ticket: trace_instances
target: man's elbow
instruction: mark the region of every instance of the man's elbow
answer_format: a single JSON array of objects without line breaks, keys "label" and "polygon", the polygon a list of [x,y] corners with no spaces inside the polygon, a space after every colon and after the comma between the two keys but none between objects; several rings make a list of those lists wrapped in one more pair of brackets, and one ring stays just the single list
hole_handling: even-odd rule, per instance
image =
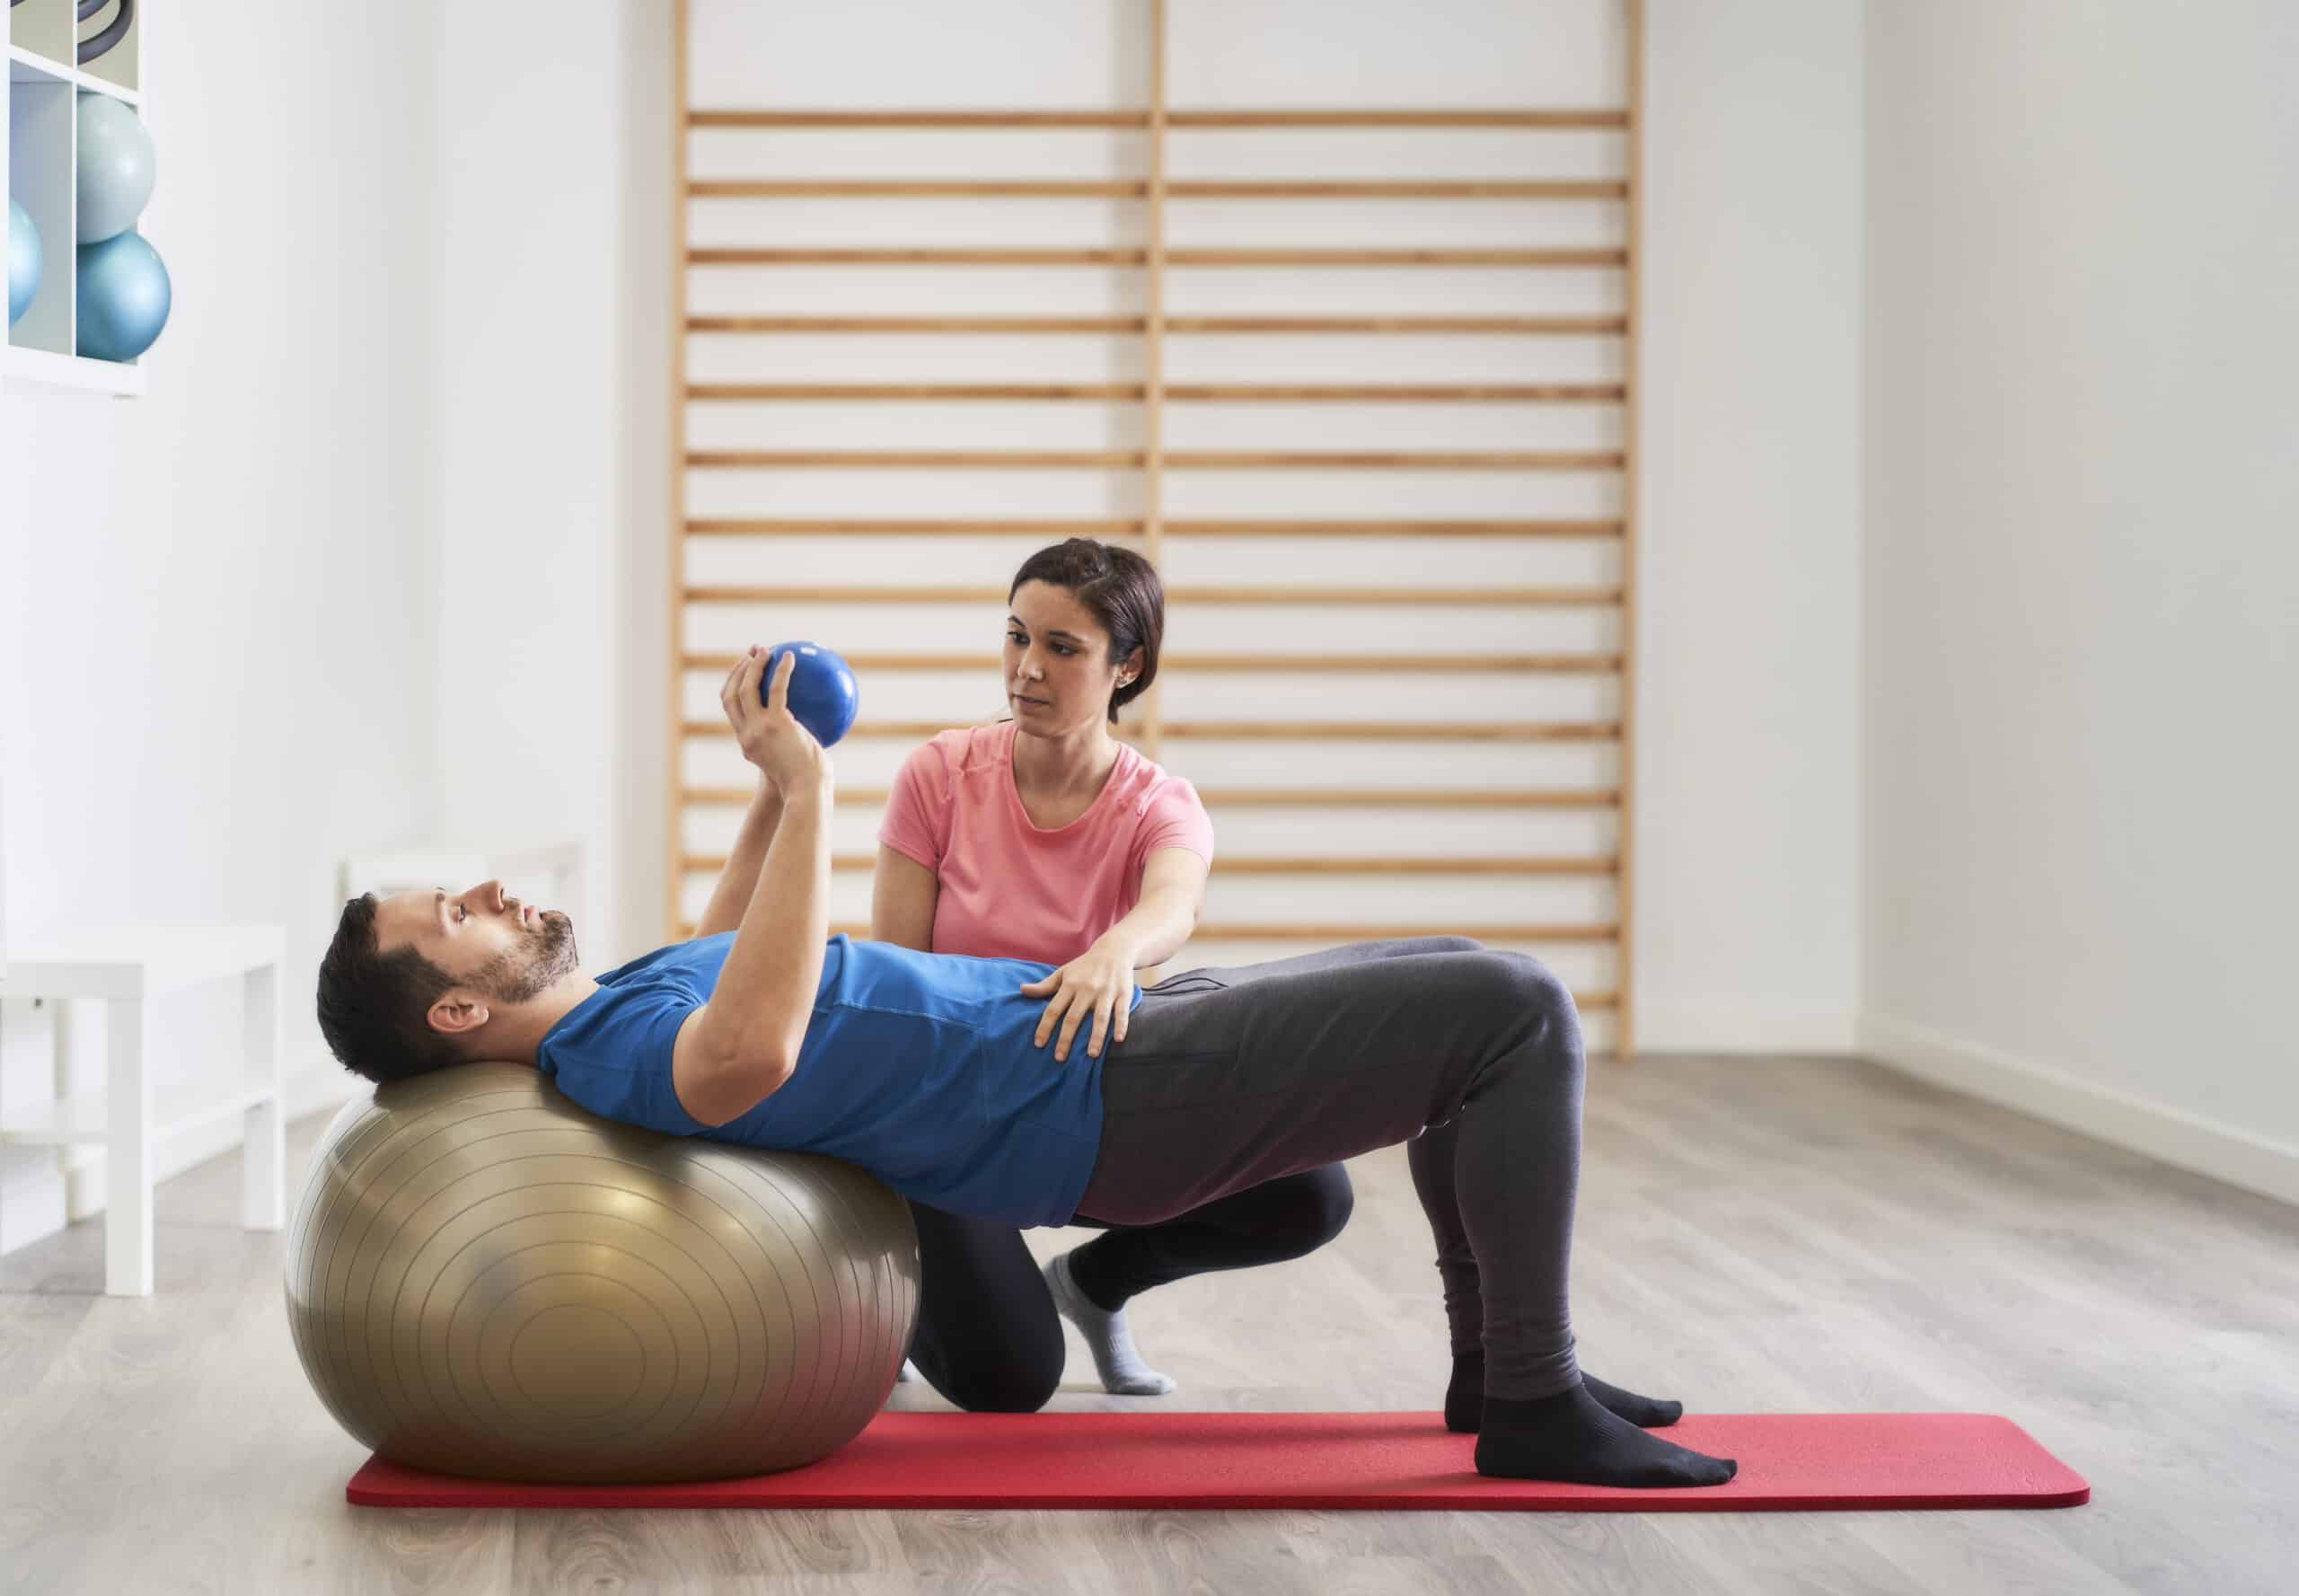
[{"label": "man's elbow", "polygon": [[708,1128],[717,1128],[750,1112],[786,1084],[795,1071],[795,1060],[780,1053],[753,1051],[719,1054],[710,1059],[700,1071],[691,1091],[683,1090],[680,1094],[688,1115]]}]

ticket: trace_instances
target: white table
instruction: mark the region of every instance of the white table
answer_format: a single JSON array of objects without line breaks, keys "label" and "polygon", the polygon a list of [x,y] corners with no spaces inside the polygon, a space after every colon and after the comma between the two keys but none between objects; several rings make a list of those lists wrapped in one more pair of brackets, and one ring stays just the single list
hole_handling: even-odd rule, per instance
[{"label": "white table", "polygon": [[[276,924],[101,930],[8,947],[0,992],[8,999],[96,1000],[107,1010],[107,1090],[0,1112],[0,1142],[42,1145],[100,1144],[107,1149],[106,1290],[111,1295],[148,1295],[154,1291],[154,1148],[161,1141],[237,1114],[243,1124],[242,1226],[252,1230],[278,1230],[284,1222],[284,1125],[281,1094],[279,973],[285,932]],[[242,1069],[237,1080],[154,1090],[146,1068],[145,1042],[154,1000],[207,982],[234,979],[243,983]]]}]

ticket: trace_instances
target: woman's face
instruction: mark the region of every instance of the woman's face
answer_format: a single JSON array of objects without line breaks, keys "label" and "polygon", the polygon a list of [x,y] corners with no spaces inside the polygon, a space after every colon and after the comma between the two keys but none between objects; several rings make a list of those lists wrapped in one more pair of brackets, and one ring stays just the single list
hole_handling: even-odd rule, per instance
[{"label": "woman's face", "polygon": [[1010,709],[1024,731],[1048,736],[1069,734],[1105,721],[1109,697],[1131,675],[1132,661],[1123,666],[1109,663],[1110,635],[1069,588],[1033,579],[1016,591],[1011,603],[1003,657],[1005,684]]}]

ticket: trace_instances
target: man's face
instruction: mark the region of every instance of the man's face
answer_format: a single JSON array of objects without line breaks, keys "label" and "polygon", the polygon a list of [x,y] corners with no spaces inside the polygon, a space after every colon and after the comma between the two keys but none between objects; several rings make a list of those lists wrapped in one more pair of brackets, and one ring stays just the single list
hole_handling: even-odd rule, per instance
[{"label": "man's face", "polygon": [[457,895],[442,889],[398,893],[379,903],[376,925],[380,949],[385,954],[410,945],[462,987],[495,1003],[518,1003],[535,997],[577,967],[577,957],[571,919],[562,912],[538,910],[506,894],[500,880],[489,879]]}]

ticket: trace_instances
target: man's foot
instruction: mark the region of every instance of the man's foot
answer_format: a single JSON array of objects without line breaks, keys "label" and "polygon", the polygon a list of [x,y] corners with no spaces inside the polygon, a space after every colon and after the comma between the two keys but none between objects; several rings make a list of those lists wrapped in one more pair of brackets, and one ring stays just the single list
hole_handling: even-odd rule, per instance
[{"label": "man's foot", "polygon": [[1161,1396],[1176,1390],[1178,1382],[1148,1366],[1132,1343],[1123,1309],[1104,1309],[1086,1296],[1071,1274],[1067,1254],[1046,1265],[1044,1274],[1057,1309],[1078,1327],[1090,1351],[1105,1389],[1114,1395]]},{"label": "man's foot", "polygon": [[1590,1485],[1652,1488],[1715,1486],[1730,1481],[1737,1472],[1737,1460],[1708,1457],[1649,1434],[1604,1407],[1584,1389],[1577,1387],[1547,1398],[1527,1399],[1486,1398],[1475,1457],[1476,1471],[1489,1477],[1553,1480]]},{"label": "man's foot", "polygon": [[[1467,1354],[1456,1354],[1452,1377],[1445,1398],[1445,1426],[1453,1433],[1473,1433],[1478,1431],[1483,1415],[1484,1361],[1482,1351]],[[1582,1379],[1585,1390],[1610,1413],[1643,1428],[1661,1428],[1676,1424],[1683,1414],[1681,1402],[1647,1398],[1618,1388],[1584,1372]]]}]

